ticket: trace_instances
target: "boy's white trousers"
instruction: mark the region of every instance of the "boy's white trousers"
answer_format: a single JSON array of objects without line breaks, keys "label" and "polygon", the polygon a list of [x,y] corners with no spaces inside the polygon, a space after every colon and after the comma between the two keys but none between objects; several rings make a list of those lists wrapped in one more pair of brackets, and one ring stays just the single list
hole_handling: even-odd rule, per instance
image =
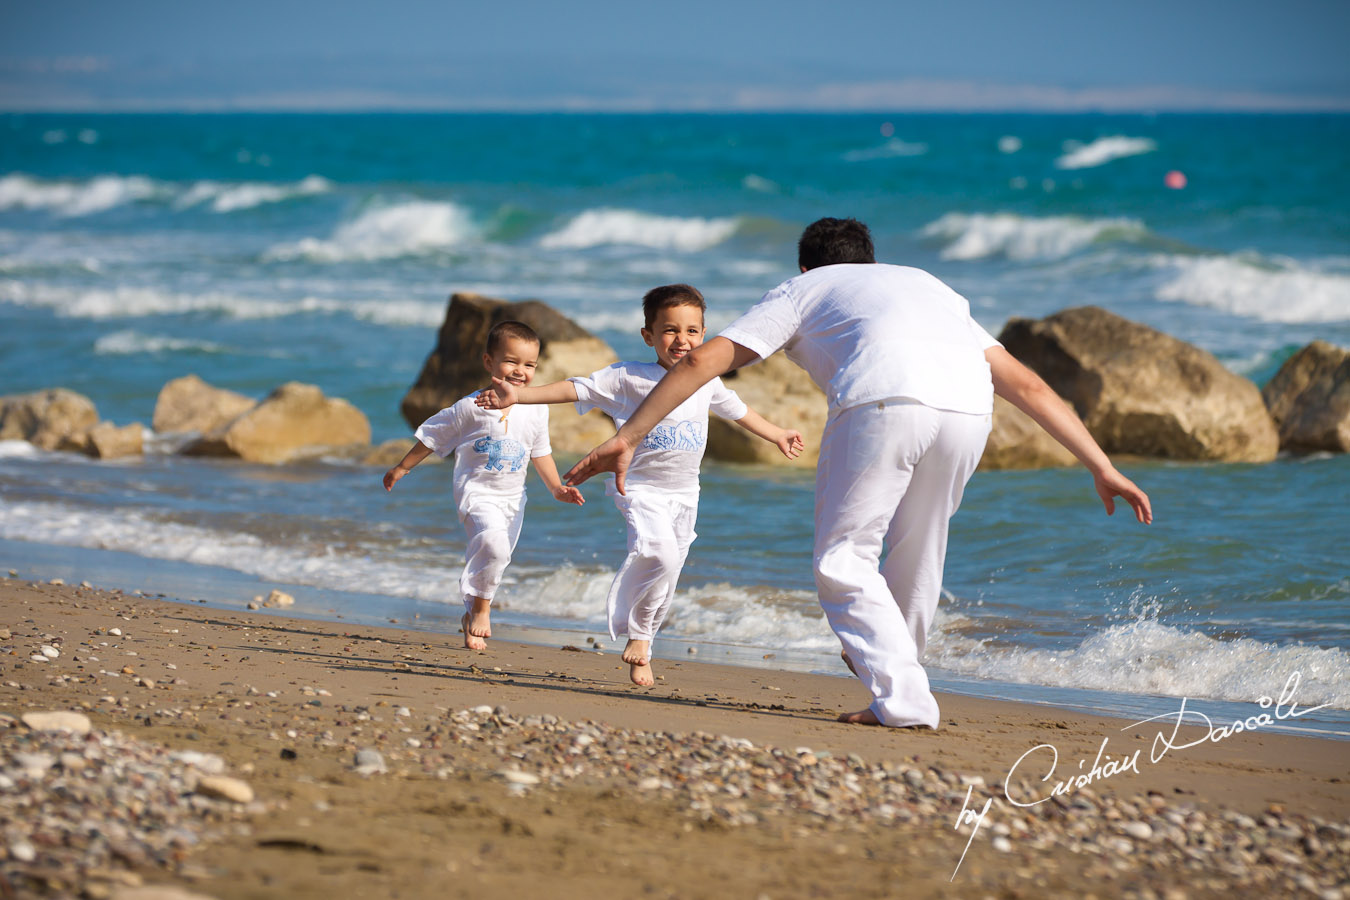
[{"label": "boy's white trousers", "polygon": [[482,494],[468,497],[461,507],[461,519],[468,535],[465,564],[460,581],[460,589],[466,609],[471,609],[473,598],[477,597],[492,600],[499,586],[521,532],[525,499],[523,492],[515,497],[506,497]]},{"label": "boy's white trousers", "polygon": [[611,482],[611,496],[626,520],[628,554],[612,583],[607,600],[607,612],[611,638],[622,636],[638,640],[652,640],[666,618],[684,562],[696,534],[694,530],[697,514],[698,494],[672,493],[639,485],[630,485],[625,496],[613,490]]},{"label": "boy's white trousers", "polygon": [[907,400],[889,400],[846,409],[828,420],[817,466],[814,565],[820,604],[862,681],[874,697],[870,709],[885,726],[937,725],[940,713],[919,660],[939,601],[950,518],[959,506],[965,485],[979,461],[991,426],[991,417],[938,410]]}]

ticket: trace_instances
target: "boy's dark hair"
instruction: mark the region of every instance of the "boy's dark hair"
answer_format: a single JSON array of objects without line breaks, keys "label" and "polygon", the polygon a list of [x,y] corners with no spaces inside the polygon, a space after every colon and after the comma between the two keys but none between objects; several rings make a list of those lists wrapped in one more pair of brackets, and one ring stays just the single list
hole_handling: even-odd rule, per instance
[{"label": "boy's dark hair", "polygon": [[651,329],[658,312],[667,308],[681,306],[694,306],[705,314],[707,307],[704,297],[696,288],[687,284],[673,284],[653,288],[643,296],[644,328]]},{"label": "boy's dark hair", "polygon": [[823,266],[844,263],[875,263],[875,253],[870,231],[864,223],[852,218],[821,218],[808,226],[802,233],[798,246],[798,265],[808,270]]},{"label": "boy's dark hair", "polygon": [[485,350],[488,355],[494,355],[506,339],[517,339],[532,342],[538,345],[542,344],[540,337],[531,327],[521,322],[512,320],[505,320],[493,325],[487,336]]}]

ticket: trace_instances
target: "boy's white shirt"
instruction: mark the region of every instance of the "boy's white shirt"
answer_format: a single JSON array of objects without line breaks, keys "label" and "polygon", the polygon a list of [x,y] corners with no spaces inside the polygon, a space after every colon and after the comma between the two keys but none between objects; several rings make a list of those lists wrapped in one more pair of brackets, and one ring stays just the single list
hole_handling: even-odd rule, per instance
[{"label": "boy's white shirt", "polygon": [[532,459],[552,454],[548,431],[548,407],[544,405],[516,405],[505,411],[481,409],[474,402],[475,394],[470,394],[427,419],[415,432],[415,438],[442,457],[455,454],[454,485],[455,497],[461,516],[465,514],[470,496],[519,498],[523,495],[528,466]]},{"label": "boy's white shirt", "polygon": [[[735,392],[725,387],[720,378],[714,378],[681,404],[653,428],[634,453],[626,479],[627,486],[648,487],[670,492],[696,496],[699,490],[699,471],[706,444],[709,411],[726,420],[739,420],[747,414],[748,408]],[[630,361],[616,363],[589,376],[570,378],[578,393],[577,410],[583,414],[591,409],[599,409],[612,417],[619,428],[624,424],[667,371],[660,364]]]},{"label": "boy's white shirt", "polygon": [[765,359],[781,348],[825,392],[831,414],[862,404],[905,397],[933,408],[972,414],[992,413],[993,393],[991,373],[983,352],[999,342],[971,317],[967,300],[933,275],[916,268],[873,263],[823,266],[791,278],[765,294],[759,302],[720,334]]}]

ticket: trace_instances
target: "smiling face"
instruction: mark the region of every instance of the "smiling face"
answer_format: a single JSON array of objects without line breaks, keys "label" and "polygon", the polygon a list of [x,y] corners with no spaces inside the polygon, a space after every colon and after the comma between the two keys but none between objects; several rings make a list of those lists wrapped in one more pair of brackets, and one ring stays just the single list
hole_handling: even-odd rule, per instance
[{"label": "smiling face", "polygon": [[534,377],[541,345],[537,342],[517,337],[502,337],[495,352],[483,354],[483,363],[490,375],[504,380],[517,387],[528,385]]},{"label": "smiling face", "polygon": [[655,349],[659,364],[668,370],[691,351],[704,343],[705,331],[702,310],[692,304],[667,307],[656,312],[650,328],[642,328],[641,333],[647,345]]}]

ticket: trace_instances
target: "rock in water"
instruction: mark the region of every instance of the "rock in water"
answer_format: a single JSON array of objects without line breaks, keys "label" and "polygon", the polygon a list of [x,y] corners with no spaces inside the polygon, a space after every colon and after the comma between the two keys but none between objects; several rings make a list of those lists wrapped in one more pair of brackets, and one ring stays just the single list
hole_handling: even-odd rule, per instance
[{"label": "rock in water", "polygon": [[1350,351],[1320,340],[1313,342],[1294,354],[1264,388],[1261,394],[1278,428],[1281,449],[1301,453],[1323,451],[1350,452]]},{"label": "rock in water", "polygon": [[91,729],[91,723],[88,717],[80,713],[61,711],[35,712],[26,713],[21,717],[24,724],[34,731],[64,731],[76,734],[87,734]]},{"label": "rock in water", "polygon": [[274,588],[265,600],[262,605],[269,608],[287,608],[293,606],[295,602],[295,597]]},{"label": "rock in water", "polygon": [[1096,307],[1068,309],[1041,320],[1010,319],[999,338],[1008,351],[1043,377],[1077,412],[1100,445],[1109,453],[1182,460],[1262,462],[1273,459],[1279,447],[1276,429],[1254,384],[1224,368],[1212,355],[1189,344]]},{"label": "rock in water", "polygon": [[193,373],[166,383],[159,393],[152,418],[152,429],[162,433],[189,432],[209,433],[224,426],[256,405],[254,400],[241,394],[211,386]]},{"label": "rock in water", "polygon": [[132,423],[119,428],[110,422],[100,422],[89,431],[85,439],[83,449],[86,454],[93,457],[103,459],[143,455],[143,429],[140,423]]},{"label": "rock in water", "polygon": [[992,429],[979,465],[980,469],[1026,469],[1069,466],[1076,463],[1075,457],[1021,410],[1001,397],[995,395]]},{"label": "rock in water", "polygon": [[828,404],[824,394],[803,370],[780,352],[759,363],[722,375],[723,382],[754,410],[772,423],[802,432],[805,448],[796,460],[788,461],[774,445],[750,434],[736,424],[710,416],[708,428],[707,456],[722,461],[813,467],[816,463],[828,412]]},{"label": "rock in water", "polygon": [[205,796],[220,798],[243,804],[252,802],[254,798],[254,792],[248,784],[238,779],[220,775],[209,775],[201,778],[197,783],[196,792]]},{"label": "rock in water", "polygon": [[83,445],[86,433],[98,423],[98,416],[94,403],[84,396],[62,387],[25,394],[0,397],[0,440],[25,440],[43,449],[78,449]]},{"label": "rock in water", "polygon": [[321,455],[326,452],[369,445],[371,433],[369,423],[364,414],[345,400],[326,397],[317,386],[291,382],[276,389],[260,404],[217,430],[185,446],[182,451],[186,455],[236,457],[247,461],[276,464]]},{"label": "rock in water", "polygon": [[[617,357],[604,342],[542,302],[531,300],[513,303],[469,293],[452,294],[436,343],[418,378],[401,402],[401,413],[414,429],[430,416],[472,392],[491,384],[482,362],[488,331],[497,323],[509,320],[521,321],[535,330],[541,338],[540,358],[533,383],[539,386],[577,375],[588,375],[616,361]],[[613,422],[596,410],[579,416],[571,406],[559,404],[550,408],[550,440],[555,451],[584,453],[614,434]]]}]

